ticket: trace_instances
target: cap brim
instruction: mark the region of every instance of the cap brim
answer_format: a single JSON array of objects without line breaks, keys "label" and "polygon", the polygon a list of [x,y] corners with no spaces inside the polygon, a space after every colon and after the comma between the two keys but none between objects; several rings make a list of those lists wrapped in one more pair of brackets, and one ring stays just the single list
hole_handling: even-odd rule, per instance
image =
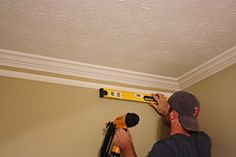
[{"label": "cap brim", "polygon": [[200,131],[199,125],[197,120],[198,119],[190,116],[181,115],[180,118],[180,120],[184,128],[188,130],[195,131]]}]

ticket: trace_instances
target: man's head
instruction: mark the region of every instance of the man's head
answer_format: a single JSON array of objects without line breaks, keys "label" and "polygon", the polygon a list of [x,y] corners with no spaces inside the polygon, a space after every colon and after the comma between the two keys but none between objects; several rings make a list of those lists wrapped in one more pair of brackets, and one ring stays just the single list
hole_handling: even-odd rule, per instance
[{"label": "man's head", "polygon": [[170,106],[170,110],[174,110],[178,113],[179,117],[179,119],[183,127],[184,128],[188,130],[195,131],[200,131],[197,119],[200,109],[200,104],[198,100],[195,96],[190,93],[183,91],[177,91],[179,92],[175,92],[168,100],[168,102]]}]

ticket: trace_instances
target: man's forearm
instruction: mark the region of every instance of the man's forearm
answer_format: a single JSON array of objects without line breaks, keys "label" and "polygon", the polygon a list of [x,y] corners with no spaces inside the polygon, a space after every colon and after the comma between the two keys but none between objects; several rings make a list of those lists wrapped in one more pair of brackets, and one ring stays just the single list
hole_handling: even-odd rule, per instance
[{"label": "man's forearm", "polygon": [[133,145],[129,147],[122,151],[122,157],[137,157],[136,153],[134,149],[134,146]]}]

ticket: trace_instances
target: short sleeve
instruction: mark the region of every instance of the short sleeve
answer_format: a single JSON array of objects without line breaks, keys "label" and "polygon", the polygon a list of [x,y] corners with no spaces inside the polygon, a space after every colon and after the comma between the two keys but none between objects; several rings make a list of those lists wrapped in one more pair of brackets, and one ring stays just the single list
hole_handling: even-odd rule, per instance
[{"label": "short sleeve", "polygon": [[204,132],[201,132],[202,135],[209,147],[210,149],[212,146],[211,138]]}]

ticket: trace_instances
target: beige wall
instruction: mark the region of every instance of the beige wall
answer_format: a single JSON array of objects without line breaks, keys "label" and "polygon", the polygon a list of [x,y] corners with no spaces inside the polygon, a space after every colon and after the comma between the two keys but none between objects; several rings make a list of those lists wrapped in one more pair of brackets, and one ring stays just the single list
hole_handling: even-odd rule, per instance
[{"label": "beige wall", "polygon": [[202,106],[201,104],[200,122],[202,129],[206,131],[212,137],[213,147],[212,151],[213,153],[212,157],[235,157],[236,151],[235,146],[236,142],[236,112],[235,114],[236,108],[236,64],[202,81],[186,89],[186,90],[190,91],[196,95],[200,99]]},{"label": "beige wall", "polygon": [[[160,117],[147,104],[98,98],[98,90],[42,82],[25,80],[13,78],[0,77],[0,156],[9,157],[76,157],[83,157],[98,156],[99,151],[104,135],[103,128],[105,128],[105,122],[110,121],[126,112],[136,112],[140,117],[140,123],[135,127],[130,129],[134,142],[137,154],[141,157],[146,155],[155,141],[166,135],[167,129],[162,125]],[[235,123],[236,119],[236,115],[234,112],[236,108],[235,90],[236,84],[236,65],[229,68],[214,75],[186,89],[198,96],[202,104],[201,108],[200,121],[203,130],[209,133],[213,142],[213,157],[220,157],[225,156],[230,157],[234,157],[236,152],[234,148],[236,137],[236,127]]]},{"label": "beige wall", "polygon": [[136,127],[129,129],[131,131],[137,152],[140,157],[146,155],[155,141],[165,134],[163,134],[163,129],[160,118],[153,109],[146,104],[118,100],[102,99],[98,97],[98,90],[62,85],[4,77],[0,77],[0,139],[0,156],[3,157],[92,157],[97,156],[104,136],[103,130],[106,122],[110,121],[126,112],[136,112],[140,117],[140,123]]}]

